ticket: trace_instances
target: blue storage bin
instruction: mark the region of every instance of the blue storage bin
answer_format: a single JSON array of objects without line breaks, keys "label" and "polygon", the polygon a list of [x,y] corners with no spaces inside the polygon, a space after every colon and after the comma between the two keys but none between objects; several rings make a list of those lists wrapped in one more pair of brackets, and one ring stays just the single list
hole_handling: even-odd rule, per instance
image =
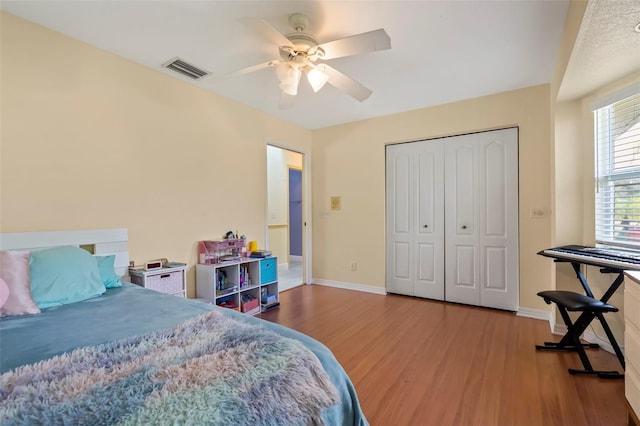
[{"label": "blue storage bin", "polygon": [[277,258],[274,257],[260,260],[260,283],[264,284],[277,281]]}]

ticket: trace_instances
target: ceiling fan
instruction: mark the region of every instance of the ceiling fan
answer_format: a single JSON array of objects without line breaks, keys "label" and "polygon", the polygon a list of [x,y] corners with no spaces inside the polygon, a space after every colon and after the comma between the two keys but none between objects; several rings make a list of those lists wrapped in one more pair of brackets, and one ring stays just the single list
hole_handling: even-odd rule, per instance
[{"label": "ceiling fan", "polygon": [[391,48],[390,38],[383,28],[343,38],[320,44],[313,35],[305,32],[309,22],[306,15],[299,13],[289,15],[288,21],[295,31],[287,34],[282,34],[263,19],[243,19],[242,22],[271,42],[278,46],[280,58],[238,70],[223,77],[246,74],[270,67],[275,67],[281,91],[280,108],[290,107],[297,92],[301,76],[305,74],[310,85],[314,92],[318,91],[327,83],[343,91],[359,101],[363,101],[371,95],[371,90],[327,64],[323,62],[332,59],[381,50],[386,50]]}]

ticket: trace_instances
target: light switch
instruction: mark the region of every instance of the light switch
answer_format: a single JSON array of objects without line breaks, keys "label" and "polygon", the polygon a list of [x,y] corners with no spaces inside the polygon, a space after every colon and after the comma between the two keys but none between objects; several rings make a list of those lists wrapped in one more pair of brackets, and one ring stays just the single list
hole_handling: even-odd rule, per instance
[{"label": "light switch", "polygon": [[530,218],[536,219],[538,218],[542,218],[545,216],[545,212],[544,208],[536,207],[538,208],[531,208],[530,211]]},{"label": "light switch", "polygon": [[341,197],[339,196],[331,196],[331,210],[341,210]]}]

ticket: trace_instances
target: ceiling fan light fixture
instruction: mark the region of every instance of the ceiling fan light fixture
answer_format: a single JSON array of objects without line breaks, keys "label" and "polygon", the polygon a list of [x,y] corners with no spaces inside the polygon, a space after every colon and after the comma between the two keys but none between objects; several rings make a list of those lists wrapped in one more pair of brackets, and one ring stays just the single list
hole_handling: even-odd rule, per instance
[{"label": "ceiling fan light fixture", "polygon": [[292,81],[288,82],[282,82],[279,86],[280,89],[285,93],[289,95],[293,96],[297,95],[298,83],[297,81]]},{"label": "ceiling fan light fixture", "polygon": [[276,67],[276,74],[278,78],[279,81],[282,82],[286,80],[289,76],[290,66],[289,64],[285,62],[280,62]]},{"label": "ceiling fan light fixture", "polygon": [[301,70],[297,67],[291,66],[285,63],[286,64],[281,64],[276,67],[276,72],[281,83],[280,82],[279,88],[288,95],[295,96],[297,93],[299,82],[301,75]]},{"label": "ceiling fan light fixture", "polygon": [[291,106],[292,97],[297,95],[300,79],[303,72],[307,75],[307,79],[314,92],[318,92],[328,82],[337,89],[344,92],[356,100],[361,102],[369,98],[372,92],[357,81],[344,74],[327,64],[321,63],[316,66],[316,61],[340,58],[376,51],[387,50],[391,48],[391,41],[389,36],[383,28],[333,40],[319,44],[315,36],[304,31],[308,25],[308,19],[304,14],[294,13],[289,16],[289,24],[294,29],[293,33],[284,34],[276,29],[263,19],[253,19],[249,18],[242,20],[252,29],[273,44],[278,47],[279,58],[239,70],[231,74],[240,75],[245,74],[269,67],[275,67],[280,89],[281,108]]},{"label": "ceiling fan light fixture", "polygon": [[314,92],[318,92],[329,80],[329,75],[328,75],[319,69],[320,65],[318,67],[310,69],[307,73],[307,77],[308,81]]}]

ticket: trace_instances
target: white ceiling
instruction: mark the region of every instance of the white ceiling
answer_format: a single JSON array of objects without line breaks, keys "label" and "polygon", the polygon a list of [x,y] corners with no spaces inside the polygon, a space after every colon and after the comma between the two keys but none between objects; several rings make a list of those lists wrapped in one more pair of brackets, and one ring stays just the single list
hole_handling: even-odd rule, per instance
[{"label": "white ceiling", "polygon": [[[248,105],[306,128],[313,129],[401,112],[550,82],[562,33],[568,2],[564,0],[512,0],[490,1],[475,0],[419,1],[270,1],[103,1],[19,1],[3,0],[1,6],[3,10],[215,93]],[[279,90],[275,70],[271,68],[217,82],[215,76],[277,58],[278,49],[239,21],[240,18],[263,18],[282,33],[293,32],[287,22],[288,15],[295,12],[309,15],[310,25],[306,31],[314,34],[321,43],[383,27],[391,38],[392,49],[327,61],[330,65],[371,89],[373,93],[369,99],[359,102],[329,85],[316,94],[303,83],[292,109],[278,109]],[[213,73],[214,77],[193,82],[160,66],[176,56]],[[631,4],[627,0],[597,0],[601,3],[619,1]]]},{"label": "white ceiling", "polygon": [[640,21],[640,0],[590,0],[584,14],[582,22],[572,54],[558,96],[559,100],[572,100],[583,96],[598,88],[636,72],[640,72],[640,33],[634,32],[634,28]]}]

